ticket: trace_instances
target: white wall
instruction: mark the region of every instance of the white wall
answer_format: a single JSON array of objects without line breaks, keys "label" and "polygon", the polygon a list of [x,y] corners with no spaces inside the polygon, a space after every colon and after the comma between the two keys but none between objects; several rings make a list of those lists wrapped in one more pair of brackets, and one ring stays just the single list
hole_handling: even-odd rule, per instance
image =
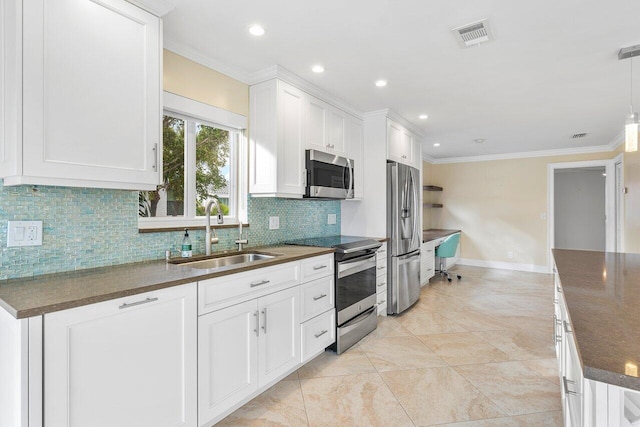
[{"label": "white wall", "polygon": [[554,208],[555,212],[554,225],[555,248],[604,251],[606,246],[605,213],[605,169],[601,168],[577,169],[560,169],[555,171],[554,182]]}]

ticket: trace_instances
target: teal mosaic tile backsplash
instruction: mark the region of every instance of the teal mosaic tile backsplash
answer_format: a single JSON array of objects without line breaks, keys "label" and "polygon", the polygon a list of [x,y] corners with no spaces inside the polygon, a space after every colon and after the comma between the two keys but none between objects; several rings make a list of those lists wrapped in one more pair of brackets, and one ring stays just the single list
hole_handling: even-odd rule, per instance
[{"label": "teal mosaic tile backsplash", "polygon": [[[183,232],[138,233],[138,194],[133,191],[39,186],[4,187],[0,181],[0,280],[164,258],[165,250],[171,249],[176,256],[182,237]],[[340,201],[291,200],[264,198],[250,198],[248,202],[248,220],[251,227],[245,228],[249,241],[248,247],[280,243],[292,239],[340,234]],[[43,220],[43,246],[6,248],[8,220]],[[235,248],[234,241],[237,237],[237,228],[218,230],[220,243],[213,246],[216,251]],[[190,232],[195,254],[204,253],[204,231],[194,230]],[[280,230],[268,230],[268,216],[280,216]],[[331,213],[337,214],[337,225],[328,225],[326,216]]]}]

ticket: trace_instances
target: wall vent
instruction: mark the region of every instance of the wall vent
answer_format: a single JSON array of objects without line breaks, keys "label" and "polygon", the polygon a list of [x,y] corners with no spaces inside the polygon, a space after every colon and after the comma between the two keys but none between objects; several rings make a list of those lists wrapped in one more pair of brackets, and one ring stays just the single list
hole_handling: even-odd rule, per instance
[{"label": "wall vent", "polygon": [[452,29],[462,47],[468,47],[475,46],[494,39],[487,19],[483,19],[478,21],[458,27]]},{"label": "wall vent", "polygon": [[571,139],[576,139],[583,138],[587,136],[587,133],[576,133],[571,136]]}]

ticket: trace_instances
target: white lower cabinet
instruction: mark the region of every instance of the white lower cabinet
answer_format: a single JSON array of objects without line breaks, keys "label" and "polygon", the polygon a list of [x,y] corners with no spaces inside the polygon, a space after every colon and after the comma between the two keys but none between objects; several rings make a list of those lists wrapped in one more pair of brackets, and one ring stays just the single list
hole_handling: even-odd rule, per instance
[{"label": "white lower cabinet", "polygon": [[387,243],[385,242],[378,250],[376,254],[376,294],[377,316],[387,316],[387,298],[388,288],[387,283],[388,279],[387,256]]},{"label": "white lower cabinet", "polygon": [[121,427],[196,426],[197,385],[196,362],[196,299],[196,283],[189,284],[52,313],[44,316],[44,425],[48,427],[64,426]]},{"label": "white lower cabinet", "polygon": [[[333,255],[323,255],[304,260],[201,281],[199,285],[201,301],[198,323],[198,426],[203,427],[212,426],[240,406],[321,352],[335,341],[335,316],[333,266]],[[246,282],[252,290],[248,292]]]},{"label": "white lower cabinet", "polygon": [[300,362],[299,327],[299,290],[297,286],[289,289],[225,308],[202,316],[198,319],[199,425],[213,425],[219,415],[283,374],[298,366]]},{"label": "white lower cabinet", "polygon": [[256,391],[258,387],[257,351],[258,331],[258,305],[255,299],[198,317],[198,409],[199,425],[207,425],[208,420],[214,420],[216,416]]},{"label": "white lower cabinet", "polygon": [[424,285],[429,282],[430,279],[435,276],[435,260],[434,245],[434,241],[430,241],[422,243],[421,248],[421,284]]}]

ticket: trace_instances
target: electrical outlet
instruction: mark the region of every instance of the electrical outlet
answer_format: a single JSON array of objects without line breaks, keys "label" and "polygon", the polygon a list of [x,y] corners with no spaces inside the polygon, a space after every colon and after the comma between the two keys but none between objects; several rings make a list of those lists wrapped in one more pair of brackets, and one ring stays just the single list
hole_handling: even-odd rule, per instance
[{"label": "electrical outlet", "polygon": [[508,251],[507,254],[507,258],[509,259],[513,259],[514,257],[514,252],[512,251]]},{"label": "electrical outlet", "polygon": [[7,247],[34,246],[38,246],[42,245],[42,221],[8,221],[7,230]]},{"label": "electrical outlet", "polygon": [[337,222],[337,215],[335,214],[328,214],[328,217],[327,222],[329,225],[336,224]]},{"label": "electrical outlet", "polygon": [[273,217],[269,217],[269,229],[272,230],[278,229],[280,228],[279,223],[279,217],[277,216],[271,216]]},{"label": "electrical outlet", "polygon": [[547,219],[547,214],[544,212],[540,214],[540,219],[544,221],[545,220]]}]

